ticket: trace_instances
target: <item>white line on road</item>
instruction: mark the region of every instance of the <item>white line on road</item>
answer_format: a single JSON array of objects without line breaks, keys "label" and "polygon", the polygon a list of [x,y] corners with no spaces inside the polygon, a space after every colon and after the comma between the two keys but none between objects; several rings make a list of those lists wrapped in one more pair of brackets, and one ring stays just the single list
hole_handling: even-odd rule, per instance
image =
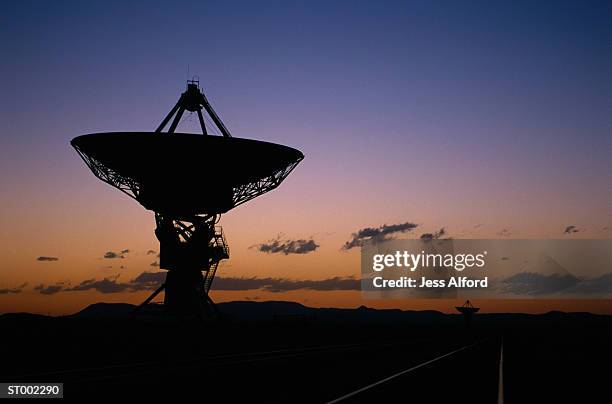
[{"label": "white line on road", "polygon": [[336,403],[351,397],[365,391],[398,377],[422,367],[464,350],[476,345],[483,341],[478,342],[464,346],[455,350],[430,360],[417,365],[408,369],[399,372],[388,377],[371,384],[347,394],[328,402],[327,404],[331,404]]},{"label": "white line on road", "polygon": [[502,404],[504,403],[503,382],[503,336],[501,341],[500,356],[499,365],[498,398],[498,404]]}]

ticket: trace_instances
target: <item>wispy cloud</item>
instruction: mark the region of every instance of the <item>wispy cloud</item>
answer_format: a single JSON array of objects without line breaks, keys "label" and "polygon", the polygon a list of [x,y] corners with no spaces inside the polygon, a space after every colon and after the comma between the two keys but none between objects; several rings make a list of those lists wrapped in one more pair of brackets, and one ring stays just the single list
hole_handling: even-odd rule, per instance
[{"label": "wispy cloud", "polygon": [[570,291],[573,293],[583,294],[587,295],[602,294],[612,295],[612,273],[608,273],[594,278],[583,279]]},{"label": "wispy cloud", "polygon": [[46,295],[52,295],[62,291],[64,289],[63,285],[59,284],[53,285],[47,285],[41,284],[34,287],[34,290],[39,292],[40,293]]},{"label": "wispy cloud", "polygon": [[504,237],[508,237],[512,235],[512,233],[510,229],[508,228],[503,228],[496,234],[499,236]]},{"label": "wispy cloud", "polygon": [[47,285],[41,284],[33,289],[40,293],[49,295],[61,292],[70,292],[94,290],[106,294],[125,292],[133,292],[145,290],[153,290],[159,287],[165,281],[166,272],[143,272],[132,280],[124,282],[119,282],[119,275],[111,277],[106,277],[102,279],[87,279],[74,286],[69,286],[69,284],[58,283],[53,285]]},{"label": "wispy cloud", "polygon": [[[215,290],[237,291],[260,290],[271,292],[284,292],[305,289],[319,291],[350,290],[360,290],[360,280],[352,277],[336,277],[319,280],[297,280],[281,278],[233,277],[216,277],[214,285]],[[41,284],[34,289],[43,294],[54,294],[60,292],[68,292],[94,290],[104,294],[124,292],[132,292],[157,289],[165,280],[166,272],[159,272],[144,272],[128,282],[120,282],[118,276],[105,278],[100,280],[90,279],[84,281],[75,286],[65,286],[58,284],[46,286]]]},{"label": "wispy cloud", "polygon": [[445,228],[443,226],[441,229],[433,233],[423,233],[420,237],[421,240],[427,241],[431,240],[438,239],[446,234]]},{"label": "wispy cloud", "polygon": [[574,225],[570,225],[566,226],[563,233],[567,235],[570,234],[579,232],[579,229]]},{"label": "wispy cloud", "polygon": [[612,295],[612,273],[607,273],[596,277],[588,278],[579,278],[569,274],[553,274],[547,275],[531,272],[521,272],[502,280],[504,293],[516,295],[526,295],[530,296],[553,295]]},{"label": "wispy cloud", "polygon": [[285,255],[294,254],[306,254],[314,251],[320,246],[312,238],[308,239],[283,239],[280,235],[275,239],[270,240],[267,242],[250,247],[257,249],[257,251],[271,254],[280,253]]},{"label": "wispy cloud", "polygon": [[129,283],[123,283],[117,282],[117,277],[115,278],[105,278],[101,280],[97,280],[93,279],[86,280],[75,286],[63,289],[66,291],[78,291],[95,290],[101,293],[105,294],[122,292],[128,290],[130,287]]},{"label": "wispy cloud", "polygon": [[135,291],[142,290],[150,290],[157,289],[165,281],[166,277],[166,271],[159,272],[144,272],[139,275],[130,282],[130,286],[131,290]]},{"label": "wispy cloud", "polygon": [[502,280],[504,293],[519,295],[532,295],[553,294],[576,285],[580,279],[568,274],[554,274],[548,275],[532,272],[520,272]]},{"label": "wispy cloud", "polygon": [[23,283],[23,284],[13,288],[0,288],[0,295],[3,294],[17,294],[22,292],[24,288],[28,285],[27,281],[26,283]]},{"label": "wispy cloud", "polygon": [[103,256],[103,258],[108,259],[121,259],[125,258],[125,254],[130,252],[126,248],[119,253],[112,251],[107,251]]},{"label": "wispy cloud", "polygon": [[46,256],[40,256],[36,258],[37,261],[46,262],[58,261],[59,259],[58,257]]},{"label": "wispy cloud", "polygon": [[259,289],[270,292],[284,292],[305,289],[320,291],[349,290],[360,290],[360,280],[350,277],[336,277],[320,280],[295,280],[280,278],[258,278],[254,277],[250,278],[239,278],[235,277],[225,278],[221,277],[215,280],[214,289],[219,290],[235,291],[242,290],[257,290]]},{"label": "wispy cloud", "polygon": [[362,246],[366,242],[371,240],[374,241],[383,241],[391,238],[399,233],[409,232],[419,226],[417,224],[410,222],[388,225],[385,224],[381,226],[373,228],[371,227],[363,228],[352,234],[351,239],[344,243],[342,250],[348,250],[353,248]]}]

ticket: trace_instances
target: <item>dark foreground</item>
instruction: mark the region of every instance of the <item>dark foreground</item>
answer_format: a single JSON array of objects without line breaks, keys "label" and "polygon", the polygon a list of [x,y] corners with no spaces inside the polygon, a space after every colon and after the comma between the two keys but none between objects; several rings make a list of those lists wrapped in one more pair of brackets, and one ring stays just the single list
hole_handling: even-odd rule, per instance
[{"label": "dark foreground", "polygon": [[[536,316],[518,315],[479,315],[468,329],[460,317],[432,312],[379,311],[366,309],[348,310],[315,310],[288,303],[233,303],[221,308],[228,314],[224,320],[201,327],[144,316],[133,322],[124,317],[127,306],[96,306],[73,317],[51,318],[27,315],[5,315],[0,318],[2,337],[2,382],[64,382],[64,398],[75,399],[178,397],[188,395],[212,402],[298,402],[323,403],[342,398],[339,402],[444,402],[495,403],[502,399],[508,403],[547,402],[610,402],[607,366],[611,361],[612,319],[606,316],[554,313]],[[503,364],[499,366],[503,342]],[[503,392],[500,398],[500,373]]]}]

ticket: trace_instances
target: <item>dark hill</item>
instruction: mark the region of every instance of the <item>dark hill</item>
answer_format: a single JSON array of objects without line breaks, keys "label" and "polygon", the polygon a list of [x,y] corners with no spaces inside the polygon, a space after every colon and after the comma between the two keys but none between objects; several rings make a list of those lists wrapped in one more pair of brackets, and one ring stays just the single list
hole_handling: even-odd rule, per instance
[{"label": "dark hill", "polygon": [[[295,302],[277,301],[256,302],[252,301],[234,301],[217,304],[218,309],[224,318],[232,322],[263,323],[304,322],[310,323],[342,325],[396,325],[415,324],[444,325],[461,324],[463,320],[460,314],[447,314],[432,310],[420,311],[406,311],[398,309],[375,309],[364,306],[357,308],[311,308]],[[581,312],[568,313],[557,311],[541,314],[507,313],[480,313],[475,316],[475,322],[490,325],[496,324],[511,325],[521,324],[538,325],[563,324],[568,322],[577,323],[611,323],[612,316],[598,315]],[[61,317],[67,319],[98,319],[107,321],[128,319],[136,306],[124,303],[95,303],[74,314]],[[53,318],[40,315],[25,313],[9,313],[0,316],[1,321],[15,321],[26,322]],[[153,318],[163,313],[163,305],[151,305],[140,313],[142,317]]]}]

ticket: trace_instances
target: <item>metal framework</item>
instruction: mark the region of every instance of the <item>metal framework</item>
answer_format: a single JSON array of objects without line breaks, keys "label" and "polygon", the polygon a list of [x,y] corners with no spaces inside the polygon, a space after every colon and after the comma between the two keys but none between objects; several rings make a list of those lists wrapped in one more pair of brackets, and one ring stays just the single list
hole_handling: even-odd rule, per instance
[{"label": "metal framework", "polygon": [[[293,170],[298,165],[301,160],[297,160],[284,168],[279,170],[268,176],[253,182],[243,184],[233,187],[232,207],[236,207],[278,187]],[[111,168],[103,164],[92,157],[86,154],[75,145],[75,148],[80,156],[96,177],[108,184],[116,188],[130,197],[138,201],[140,192],[140,184],[129,177],[121,175]]]},{"label": "metal framework", "polygon": [[229,249],[221,227],[215,226],[219,218],[218,214],[205,218],[197,216],[192,223],[168,218],[156,212],[156,234],[160,242],[160,267],[169,270],[165,282],[156,290],[137,308],[136,313],[148,304],[160,293],[165,290],[164,304],[177,314],[186,315],[194,315],[202,319],[215,315],[217,311],[209,293],[217,270],[221,260],[229,258]]},{"label": "metal framework", "polygon": [[199,80],[194,80],[187,81],[187,89],[180,97],[176,104],[167,115],[155,131],[160,134],[174,115],[174,118],[169,128],[168,133],[173,133],[178,125],[185,110],[192,112],[197,112],[201,128],[203,134],[207,135],[207,131],[202,112],[204,108],[224,137],[231,137],[231,135],[206,98],[199,88]]},{"label": "metal framework", "polygon": [[79,155],[97,178],[114,187],[137,201],[140,191],[140,184],[131,178],[120,174],[116,171],[83,152],[78,146],[73,144],[73,146]]}]

